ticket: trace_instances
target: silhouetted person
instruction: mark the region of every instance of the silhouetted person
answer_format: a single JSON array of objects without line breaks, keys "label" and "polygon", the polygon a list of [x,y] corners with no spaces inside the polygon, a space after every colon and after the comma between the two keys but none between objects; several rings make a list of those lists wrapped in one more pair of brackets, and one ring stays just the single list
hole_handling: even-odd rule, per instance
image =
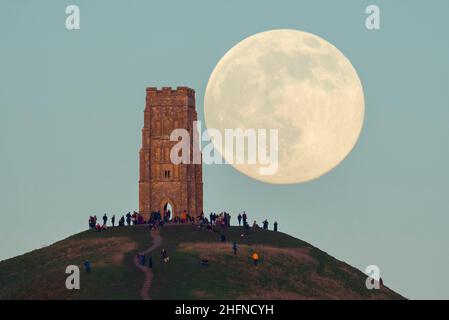
[{"label": "silhouetted person", "polygon": [[87,259],[85,262],[84,260],[83,266],[84,264],[84,268],[86,273],[90,273],[91,269],[91,266],[89,261]]},{"label": "silhouetted person", "polygon": [[278,224],[276,220],[274,223],[274,231],[277,232],[278,230]]},{"label": "silhouetted person", "polygon": [[264,230],[268,230],[268,221],[266,220],[264,221],[263,222],[263,228]]},{"label": "silhouetted person", "polygon": [[237,215],[238,221],[239,227],[241,225],[242,215],[239,213],[238,217]]},{"label": "silhouetted person", "polygon": [[115,226],[115,216],[114,214],[111,218],[112,227],[113,226]]},{"label": "silhouetted person", "polygon": [[171,211],[169,210],[167,210],[166,218],[167,216],[166,221],[167,222],[169,222],[171,218]]},{"label": "silhouetted person", "polygon": [[244,225],[247,221],[247,216],[245,210],[242,216],[243,221]]},{"label": "silhouetted person", "polygon": [[140,263],[143,267],[145,264],[146,258],[144,254],[141,254],[140,257]]},{"label": "silhouetted person", "polygon": [[103,216],[103,225],[106,225],[107,223],[108,218],[107,217],[106,212]]},{"label": "silhouetted person", "polygon": [[161,252],[161,256],[162,260],[166,263],[169,261],[169,257],[167,251],[164,249],[162,249]]},{"label": "silhouetted person", "polygon": [[91,216],[89,218],[89,228],[91,229],[95,229],[96,224],[94,220],[94,218],[95,217]]},{"label": "silhouetted person", "polygon": [[128,212],[126,216],[126,222],[128,226],[131,224],[131,214]]}]

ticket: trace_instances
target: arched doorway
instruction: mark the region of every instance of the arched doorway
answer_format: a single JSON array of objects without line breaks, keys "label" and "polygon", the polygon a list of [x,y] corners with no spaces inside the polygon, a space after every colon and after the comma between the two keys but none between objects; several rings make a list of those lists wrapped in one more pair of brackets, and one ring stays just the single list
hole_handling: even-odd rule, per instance
[{"label": "arched doorway", "polygon": [[173,202],[168,199],[165,199],[161,204],[161,211],[160,209],[162,219],[169,221],[174,218],[174,212],[175,208],[174,207]]}]

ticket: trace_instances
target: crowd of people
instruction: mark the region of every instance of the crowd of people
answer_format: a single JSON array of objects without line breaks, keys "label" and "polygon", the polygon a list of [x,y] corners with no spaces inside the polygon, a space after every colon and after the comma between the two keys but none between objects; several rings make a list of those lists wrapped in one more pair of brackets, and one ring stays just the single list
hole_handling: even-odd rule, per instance
[{"label": "crowd of people", "polygon": [[[145,224],[149,226],[150,230],[155,230],[167,223],[174,224],[189,224],[196,225],[200,228],[204,228],[209,231],[219,233],[219,242],[226,242],[226,236],[223,230],[231,226],[231,214],[225,211],[218,213],[211,212],[207,218],[203,212],[197,217],[192,216],[185,210],[179,215],[172,216],[171,210],[165,210],[163,215],[158,211],[152,213],[146,222],[143,216],[137,212],[129,212],[121,216],[117,225],[119,227],[134,225],[140,225]],[[269,230],[269,223],[266,218],[262,223],[262,227],[259,226],[255,219],[251,228],[248,222],[248,214],[244,211],[237,214],[237,218],[238,226],[244,226],[245,235],[248,235],[251,229],[258,229]],[[102,224],[95,214],[89,217],[89,228],[93,230],[100,231],[107,229],[109,218],[106,212],[102,217]],[[147,266],[147,260],[144,254],[140,253],[136,255],[136,261],[142,266]],[[170,258],[166,250],[162,249],[160,254],[162,262],[168,263]],[[250,257],[256,267],[260,258],[258,253],[254,251]],[[237,242],[233,240],[232,245],[233,255],[237,255],[239,248]],[[90,273],[91,266],[89,261],[85,261],[84,266],[86,273]],[[112,215],[109,226],[116,227],[116,216]],[[153,263],[152,256],[148,256],[148,267],[153,269]],[[200,264],[205,266],[209,265],[209,259],[201,259]],[[273,231],[278,232],[278,223],[274,220],[273,227]]]},{"label": "crowd of people", "polygon": [[225,227],[230,227],[231,217],[230,213],[224,212],[222,212],[219,214],[211,212],[209,216],[209,220],[207,222],[207,219],[203,216],[205,215],[200,216],[200,220],[202,219],[204,224],[204,222],[209,223],[209,221],[211,225],[215,225]]},{"label": "crowd of people", "polygon": [[[226,228],[231,226],[231,214],[224,211],[218,214],[213,212],[209,213],[209,219],[205,216],[203,212],[196,218],[189,214],[185,209],[180,215],[176,215],[171,219],[171,210],[166,210],[162,216],[159,211],[151,213],[150,218],[146,221],[142,215],[134,211],[133,213],[129,212],[121,216],[118,222],[117,226],[122,227],[122,226],[139,225],[148,224],[152,230],[153,229],[166,223],[179,224],[189,224],[198,225],[202,227],[206,226],[209,230],[213,230],[215,225]],[[102,217],[102,224],[99,220],[96,215],[90,216],[88,221],[89,229],[100,231],[107,229],[109,219],[106,213]],[[250,227],[248,221],[248,217],[245,211],[238,213],[237,218],[238,226],[243,226],[248,233]],[[269,230],[269,223],[266,218],[262,223],[262,230]],[[116,227],[116,216],[112,215],[109,226]],[[251,228],[258,229],[261,228],[254,219],[254,221]],[[273,231],[278,231],[278,224],[276,220],[273,224]]]},{"label": "crowd of people", "polygon": [[[128,226],[133,225],[144,224],[148,223],[144,219],[142,215],[134,211],[133,213],[129,212],[121,216],[118,222],[117,226],[121,227],[126,225]],[[100,224],[96,215],[90,216],[88,221],[89,229],[98,230],[96,231],[106,230],[109,219],[106,213],[102,216],[102,224]],[[116,216],[112,214],[110,226],[115,227],[116,225]]]}]

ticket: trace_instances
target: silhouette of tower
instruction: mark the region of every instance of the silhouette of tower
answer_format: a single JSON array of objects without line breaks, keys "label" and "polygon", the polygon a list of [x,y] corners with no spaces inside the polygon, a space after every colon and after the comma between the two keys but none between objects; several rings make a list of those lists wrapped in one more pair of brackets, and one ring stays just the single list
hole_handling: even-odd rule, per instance
[{"label": "silhouette of tower", "polygon": [[162,216],[169,203],[172,208],[172,217],[179,215],[185,210],[193,216],[199,216],[203,209],[203,197],[202,164],[173,164],[170,159],[170,149],[178,142],[170,140],[170,135],[173,130],[179,128],[186,129],[190,135],[191,155],[193,148],[193,130],[197,130],[193,122],[197,120],[197,114],[195,108],[195,91],[187,87],[179,87],[175,90],[169,87],[164,87],[160,90],[150,86],[146,91],[146,106],[144,112],[144,125],[142,131],[142,147],[140,151],[139,207],[139,211],[147,220],[152,212],[160,211]]}]

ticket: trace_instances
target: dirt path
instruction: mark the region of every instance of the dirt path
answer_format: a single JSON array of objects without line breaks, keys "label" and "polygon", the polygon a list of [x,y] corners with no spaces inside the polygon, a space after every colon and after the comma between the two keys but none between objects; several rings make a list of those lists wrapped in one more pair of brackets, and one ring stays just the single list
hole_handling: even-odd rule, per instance
[{"label": "dirt path", "polygon": [[[151,286],[153,275],[152,269],[146,266],[142,266],[138,260],[136,255],[134,261],[136,266],[145,274],[145,278],[141,290],[140,294],[143,300],[152,300],[149,294],[149,290]],[[153,242],[152,246],[148,248],[144,251],[140,252],[140,254],[144,254],[146,255],[154,250],[161,245],[162,239],[160,235],[159,231],[151,231],[150,234],[152,238],[152,242]]]}]

